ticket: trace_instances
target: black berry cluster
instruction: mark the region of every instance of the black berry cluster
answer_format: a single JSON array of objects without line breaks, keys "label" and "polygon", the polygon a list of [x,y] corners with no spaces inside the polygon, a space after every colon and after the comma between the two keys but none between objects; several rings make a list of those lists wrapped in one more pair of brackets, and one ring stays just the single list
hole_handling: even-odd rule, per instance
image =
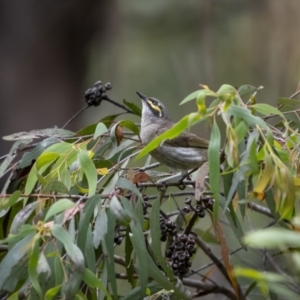
[{"label": "black berry cluster", "polygon": [[191,265],[190,259],[192,255],[196,252],[195,244],[195,240],[191,237],[190,237],[185,234],[183,234],[177,238],[169,247],[166,253],[166,257],[167,256],[175,274],[176,275],[182,276],[188,272]]},{"label": "black berry cluster", "polygon": [[192,211],[196,212],[199,217],[202,218],[205,216],[205,210],[209,209],[210,210],[212,211],[213,210],[214,200],[210,197],[205,198],[201,197],[200,200],[196,200],[197,205],[193,205],[192,202],[191,198],[186,198],[184,202],[185,202],[186,206],[182,210],[186,213],[188,213]]},{"label": "black berry cluster", "polygon": [[116,245],[120,245],[122,242],[124,237],[123,237],[118,234],[114,237],[114,242]]},{"label": "black berry cluster", "polygon": [[160,223],[161,237],[161,241],[163,241],[163,242],[167,240],[168,235],[171,236],[177,236],[177,233],[176,224],[170,220],[165,218],[161,216],[160,217]]},{"label": "black berry cluster", "polygon": [[103,99],[107,99],[106,91],[107,91],[113,88],[112,87],[111,83],[107,82],[103,86],[101,81],[97,81],[94,85],[94,87],[90,88],[85,91],[85,95],[84,95],[86,103],[90,106],[96,106],[100,105],[100,104]]}]

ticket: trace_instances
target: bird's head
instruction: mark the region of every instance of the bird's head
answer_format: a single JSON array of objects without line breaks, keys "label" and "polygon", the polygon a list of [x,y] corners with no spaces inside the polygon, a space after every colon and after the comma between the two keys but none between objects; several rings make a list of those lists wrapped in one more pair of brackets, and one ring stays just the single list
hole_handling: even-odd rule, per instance
[{"label": "bird's head", "polygon": [[142,118],[151,120],[156,119],[169,119],[167,110],[163,103],[157,99],[152,97],[149,97],[139,92],[135,92],[138,94],[142,101]]}]

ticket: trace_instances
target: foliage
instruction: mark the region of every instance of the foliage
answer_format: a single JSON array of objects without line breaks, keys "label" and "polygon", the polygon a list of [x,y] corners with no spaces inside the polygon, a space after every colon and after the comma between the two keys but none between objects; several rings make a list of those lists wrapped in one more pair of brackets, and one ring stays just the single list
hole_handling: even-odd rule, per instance
[{"label": "foliage", "polygon": [[[256,95],[259,89],[246,85],[237,89],[224,84],[216,93],[205,86],[185,98],[182,104],[195,99],[197,110],[182,118],[175,126],[158,137],[142,149],[139,137],[139,126],[129,120],[117,120],[118,115],[108,116],[96,124],[92,124],[76,133],[57,128],[24,132],[5,137],[6,140],[15,141],[10,152],[3,159],[0,169],[0,176],[8,179],[2,190],[0,206],[0,290],[7,292],[9,299],[16,299],[21,296],[30,299],[55,299],[59,297],[66,299],[142,299],[147,296],[175,299],[188,299],[200,297],[210,293],[221,293],[232,299],[243,299],[258,287],[261,295],[275,299],[289,294],[289,299],[295,299],[300,290],[299,229],[298,201],[300,184],[298,151],[299,147],[299,123],[298,113],[300,101],[280,97],[277,108],[264,103],[256,103]],[[192,180],[161,182],[161,177],[167,174],[162,171],[151,171],[157,164],[150,164],[149,155],[142,166],[136,167],[142,160],[135,160],[148,154],[165,140],[173,138],[203,120],[212,128],[208,153],[209,163],[199,169]],[[264,250],[265,255],[273,269],[267,272],[261,268],[252,269],[248,266],[232,266],[230,251],[220,221],[225,216],[242,249],[249,247],[262,249],[281,249],[274,257]],[[191,279],[191,258],[195,252],[205,252],[230,284],[230,288],[212,281]],[[266,218],[274,218],[269,228],[244,234],[245,220],[252,209]],[[192,195],[195,199],[185,198],[186,207],[168,211],[163,202]],[[284,254],[287,261],[293,263],[293,271],[282,270],[275,258]],[[201,224],[204,216],[210,217],[212,230],[202,231],[195,225]],[[220,243],[222,258],[213,253],[210,248],[209,243]],[[140,116],[140,110],[134,104],[124,101],[128,111]],[[120,289],[119,280],[127,280],[130,286],[129,292]],[[182,191],[167,192],[171,186],[186,189]],[[247,288],[243,290],[240,283],[241,278],[246,278]],[[204,277],[209,278],[215,270],[211,269]],[[197,291],[192,294],[188,287],[196,287]],[[118,265],[124,266],[124,272],[120,273]],[[209,183],[204,179],[209,171]],[[119,248],[124,255],[119,257]]]}]

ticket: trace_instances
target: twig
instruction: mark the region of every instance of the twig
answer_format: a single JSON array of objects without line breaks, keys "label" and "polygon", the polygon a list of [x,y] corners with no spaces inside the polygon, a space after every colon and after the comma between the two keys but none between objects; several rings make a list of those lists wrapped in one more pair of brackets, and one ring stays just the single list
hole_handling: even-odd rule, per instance
[{"label": "twig", "polygon": [[270,209],[267,208],[260,205],[256,204],[252,202],[247,202],[247,207],[253,210],[254,211],[258,212],[265,215],[266,216],[271,217],[269,218],[274,218],[273,214],[271,213]]},{"label": "twig", "polygon": [[[81,199],[85,199],[84,200],[89,198],[88,196],[76,195],[63,195],[45,194],[38,194],[34,193],[32,194],[20,194],[20,197],[32,197],[49,198],[56,198],[60,199],[61,198],[69,198],[77,200]],[[7,198],[12,196],[14,194],[0,194],[0,198]],[[112,195],[108,194],[105,194],[107,195],[100,195],[104,197],[102,198],[106,198]]]},{"label": "twig", "polygon": [[[174,186],[179,186],[182,184],[179,182],[174,182],[156,183],[147,182],[145,183],[137,183],[137,187],[155,187],[160,188]],[[195,185],[195,181],[184,181],[182,182],[186,185],[190,185],[193,186]]]},{"label": "twig", "polygon": [[90,107],[90,105],[86,105],[86,106],[82,108],[71,117],[62,127],[62,129],[66,128],[71,122],[83,112],[88,108]]},{"label": "twig", "polygon": [[198,217],[198,213],[196,212],[194,212],[187,225],[186,228],[185,228],[183,233],[187,235],[190,233]]},{"label": "twig", "polygon": [[234,292],[231,290],[223,286],[216,285],[208,283],[205,283],[199,280],[198,280],[183,278],[182,281],[184,285],[205,291],[211,293],[221,294],[225,295],[229,298],[233,300],[236,300],[237,298]]},{"label": "twig", "polygon": [[[256,204],[252,202],[247,202],[247,207],[257,212],[274,219],[275,218],[273,214],[271,213],[270,209],[266,208],[266,207]],[[282,219],[284,222],[289,223],[290,223],[290,221],[286,219]]]},{"label": "twig", "polygon": [[289,97],[291,99],[292,99],[298,95],[300,94],[300,87],[296,92]]},{"label": "twig", "polygon": [[102,98],[104,99],[102,100],[107,101],[111,103],[120,108],[124,109],[127,113],[134,114],[132,111],[125,106],[113,100],[106,96]]},{"label": "twig", "polygon": [[[208,264],[204,266],[203,266],[200,268],[196,270],[192,270],[190,271],[194,274],[198,274],[199,272],[204,270],[216,264],[213,262],[212,262]],[[243,249],[245,248],[242,247],[240,247],[234,250],[235,251],[230,252],[230,255],[232,255],[238,252]],[[224,259],[221,257],[217,258],[221,261]]]},{"label": "twig", "polygon": [[266,251],[265,252],[265,256],[267,260],[276,272],[286,278],[287,278],[289,283],[289,287],[295,291],[295,292],[300,293],[300,287],[295,283],[291,282],[291,277],[286,274],[275,261],[271,255]]},{"label": "twig", "polygon": [[[214,263],[219,270],[227,280],[230,284],[232,287],[232,283],[225,267],[219,259],[206,244],[199,236],[195,236],[195,239],[196,243],[203,251]],[[239,298],[240,300],[244,299],[243,293],[238,283],[237,284],[239,292]],[[235,298],[233,299],[236,299],[236,295]]]}]

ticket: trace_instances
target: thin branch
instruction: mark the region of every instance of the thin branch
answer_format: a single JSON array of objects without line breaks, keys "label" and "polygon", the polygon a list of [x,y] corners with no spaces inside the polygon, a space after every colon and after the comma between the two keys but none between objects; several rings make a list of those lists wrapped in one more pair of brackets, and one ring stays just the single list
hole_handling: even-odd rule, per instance
[{"label": "thin branch", "polygon": [[271,213],[270,209],[267,208],[263,206],[256,204],[252,202],[247,202],[247,207],[253,210],[271,218],[274,218],[273,214]]},{"label": "thin branch", "polygon": [[[196,243],[203,251],[214,263],[219,270],[227,280],[230,284],[232,287],[232,283],[230,278],[225,267],[221,261],[219,259],[206,244],[199,236],[195,236],[195,239]],[[239,298],[240,300],[244,299],[243,293],[238,283],[237,284],[239,292]]]},{"label": "thin branch", "polygon": [[121,108],[127,112],[127,113],[134,114],[132,111],[125,106],[111,99],[106,95],[102,100],[107,101],[111,103],[120,108]]},{"label": "thin branch", "polygon": [[[200,268],[196,270],[192,270],[190,271],[194,274],[197,274],[202,271],[210,267],[216,265],[214,264],[216,263],[212,262],[208,264],[203,266]],[[236,249],[231,252],[230,251],[230,255],[232,255],[244,249],[243,247],[240,247]],[[217,258],[221,261],[224,259],[221,257]]]},{"label": "thin branch", "polygon": [[[256,212],[260,213],[271,218],[275,219],[275,218],[271,211],[267,208],[263,206],[256,204],[252,202],[247,202],[247,207],[251,209]],[[283,219],[284,222],[289,223],[290,223],[290,221],[286,219]]]},{"label": "thin branch", "polygon": [[299,285],[298,285],[293,282],[292,281],[290,276],[285,273],[275,261],[271,255],[266,251],[265,252],[265,256],[267,260],[276,272],[286,278],[287,278],[288,281],[291,289],[293,289],[295,292],[300,293],[300,289]]},{"label": "thin branch", "polygon": [[90,105],[86,105],[86,106],[82,108],[71,117],[62,127],[62,129],[66,128],[72,121],[87,109],[91,106]]},{"label": "thin branch", "polygon": [[[206,294],[222,294],[233,300],[237,300],[235,293],[231,290],[223,286],[218,285],[209,283],[204,283],[203,281],[191,279],[183,278],[182,281],[185,286],[191,287],[206,292]],[[128,278],[127,274],[121,273],[116,273],[116,278],[119,279],[127,280]],[[137,279],[139,278],[138,274],[133,274],[133,278]],[[194,294],[193,298],[199,297],[195,295]]]},{"label": "thin branch", "polygon": [[300,87],[296,92],[289,97],[291,99],[292,99],[300,94]]},{"label": "thin branch", "polygon": [[[182,185],[182,183],[178,181],[179,182],[174,182],[156,183],[147,182],[145,183],[137,183],[137,187],[154,187],[161,188],[175,186],[177,187]],[[183,184],[187,186],[188,185],[195,186],[195,181],[183,181]]]},{"label": "thin branch", "polygon": [[[186,191],[184,192],[179,192],[167,194],[164,195],[164,198],[168,198],[174,196],[193,196],[194,194],[194,192],[190,191]],[[155,195],[151,195],[146,198],[149,200],[154,200],[159,196]]]}]

